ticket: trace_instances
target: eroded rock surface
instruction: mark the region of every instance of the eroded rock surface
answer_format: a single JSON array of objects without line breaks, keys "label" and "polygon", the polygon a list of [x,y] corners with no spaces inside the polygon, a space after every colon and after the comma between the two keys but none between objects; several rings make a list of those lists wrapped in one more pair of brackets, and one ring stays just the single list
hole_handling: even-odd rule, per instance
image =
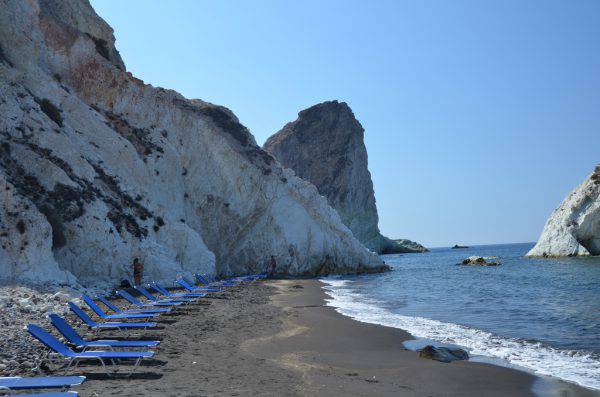
[{"label": "eroded rock surface", "polygon": [[257,146],[252,135],[228,109],[199,100],[189,100],[174,91],[152,87],[128,73],[115,46],[113,32],[85,0],[3,0],[0,9],[0,182],[3,197],[0,209],[0,280],[53,281],[72,283],[75,278],[86,283],[116,283],[131,276],[131,263],[134,257],[142,258],[145,280],[172,280],[177,274],[205,273],[229,275],[265,270],[271,255],[276,257],[279,274],[306,275],[384,270],[383,262],[359,243],[313,186],[280,167],[270,155]]},{"label": "eroded rock surface", "polygon": [[559,207],[554,210],[547,222],[537,243],[527,255],[532,256],[565,256],[588,255],[600,255],[600,164],[585,181],[569,194]]},{"label": "eroded rock surface", "polygon": [[332,207],[336,209],[344,223],[365,246],[378,253],[424,252],[422,248],[416,247],[412,241],[406,244],[392,240],[381,235],[378,226],[378,216],[371,175],[368,169],[368,160],[366,148],[364,144],[364,130],[348,105],[343,102],[329,101],[311,107],[300,112],[296,121],[288,123],[278,132],[269,138],[263,147],[277,159],[284,167],[292,169],[300,177],[314,184],[322,195],[326,197]]}]

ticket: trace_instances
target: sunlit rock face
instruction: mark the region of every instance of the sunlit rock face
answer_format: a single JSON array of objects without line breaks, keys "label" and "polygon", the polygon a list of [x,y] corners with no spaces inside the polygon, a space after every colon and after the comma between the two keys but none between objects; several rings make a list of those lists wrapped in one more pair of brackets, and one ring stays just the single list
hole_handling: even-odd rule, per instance
[{"label": "sunlit rock face", "polygon": [[528,254],[528,256],[565,256],[588,255],[600,255],[600,166],[597,166],[594,171],[585,181],[569,194],[559,207],[555,209],[548,220],[536,245]]},{"label": "sunlit rock face", "polygon": [[274,255],[279,274],[299,275],[374,271],[386,269],[383,262],[358,242],[315,187],[281,168],[270,155],[257,146],[252,135],[228,109],[199,100],[189,100],[174,91],[150,86],[128,73],[114,43],[113,31],[94,11],[87,1],[65,0],[3,0],[0,9],[0,181],[3,197],[0,212],[0,280],[83,282],[90,284],[112,283],[131,277],[131,261],[137,257],[143,261],[145,280],[172,280],[177,274],[208,273],[227,275],[263,271]]},{"label": "sunlit rock face", "polygon": [[264,146],[284,167],[291,168],[300,177],[314,184],[322,195],[326,197],[332,207],[336,209],[343,221],[366,247],[378,253],[423,252],[425,248],[408,240],[395,241],[381,235],[378,226],[378,216],[371,175],[368,169],[368,158],[364,140],[364,130],[348,105],[343,102],[329,101],[311,107],[300,112],[296,121],[289,123],[268,139]]}]

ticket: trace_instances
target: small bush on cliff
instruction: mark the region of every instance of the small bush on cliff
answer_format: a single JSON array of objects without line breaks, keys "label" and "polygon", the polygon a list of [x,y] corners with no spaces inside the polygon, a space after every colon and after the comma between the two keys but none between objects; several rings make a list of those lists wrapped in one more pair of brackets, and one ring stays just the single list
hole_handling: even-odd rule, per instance
[{"label": "small bush on cliff", "polygon": [[86,33],[87,36],[94,42],[96,51],[103,57],[108,60],[110,61],[110,53],[107,41],[103,39],[95,37],[91,35]]},{"label": "small bush on cliff", "polygon": [[60,111],[50,100],[46,99],[36,99],[36,101],[39,105],[42,111],[52,120],[59,126],[62,127],[63,125],[63,118]]},{"label": "small bush on cliff", "polygon": [[1,46],[0,47],[0,62],[3,62],[7,64],[12,67],[14,66],[7,58],[5,55],[3,50]]}]

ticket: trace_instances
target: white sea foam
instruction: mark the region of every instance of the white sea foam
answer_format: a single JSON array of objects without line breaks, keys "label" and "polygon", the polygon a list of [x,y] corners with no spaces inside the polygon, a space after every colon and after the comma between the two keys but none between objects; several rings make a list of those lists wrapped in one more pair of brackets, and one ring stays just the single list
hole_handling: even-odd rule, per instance
[{"label": "white sea foam", "polygon": [[406,330],[414,336],[462,346],[469,350],[470,354],[494,357],[505,361],[512,365],[528,370],[540,375],[551,376],[575,383],[588,388],[600,390],[600,360],[588,353],[557,349],[538,343],[499,337],[488,332],[451,323],[447,323],[420,317],[411,317],[393,313],[379,305],[381,303],[353,292],[348,286],[348,280],[328,279],[320,280],[326,284],[325,289],[330,298],[326,301],[329,306],[335,307],[339,313],[362,322],[382,325]]}]

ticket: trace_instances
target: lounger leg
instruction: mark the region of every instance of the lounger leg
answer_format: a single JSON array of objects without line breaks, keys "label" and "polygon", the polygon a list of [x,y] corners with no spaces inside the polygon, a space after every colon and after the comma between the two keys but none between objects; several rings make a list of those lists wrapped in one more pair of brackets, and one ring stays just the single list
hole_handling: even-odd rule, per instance
[{"label": "lounger leg", "polygon": [[107,375],[107,376],[111,377],[114,375],[110,373],[105,363],[102,358],[98,358],[98,359],[101,363],[102,366],[104,370]]},{"label": "lounger leg", "polygon": [[74,362],[73,369],[74,369],[79,365],[80,361],[81,360],[75,360]]},{"label": "lounger leg", "polygon": [[70,358],[69,362],[66,367],[64,371],[65,375],[69,369],[74,361],[76,359],[74,358]]},{"label": "lounger leg", "polygon": [[61,365],[59,359],[55,359],[51,354],[53,353],[49,352],[47,356],[47,362],[54,366],[58,366]]},{"label": "lounger leg", "polygon": [[48,359],[48,358],[50,354],[50,350],[46,348],[45,352],[42,357],[40,357],[35,367],[34,366],[34,371],[37,372],[39,371],[40,367],[45,360]]},{"label": "lounger leg", "polygon": [[129,377],[131,377],[135,371],[136,369],[139,365],[141,361],[141,357],[137,359],[135,363],[128,376]]}]

